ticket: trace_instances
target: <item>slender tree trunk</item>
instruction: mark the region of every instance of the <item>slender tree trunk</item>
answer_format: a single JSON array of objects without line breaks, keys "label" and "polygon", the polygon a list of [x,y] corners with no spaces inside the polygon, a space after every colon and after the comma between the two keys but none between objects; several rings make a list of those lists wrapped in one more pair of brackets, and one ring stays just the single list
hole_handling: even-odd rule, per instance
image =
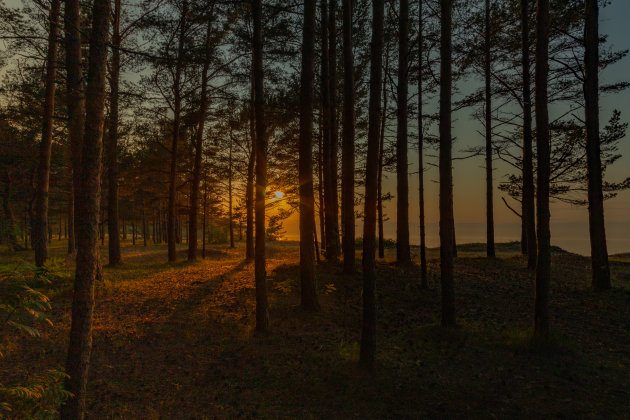
[{"label": "slender tree trunk", "polygon": [[[110,4],[109,0],[94,0],[92,12],[92,27],[90,37],[90,47],[86,94],[87,99],[84,137],[81,149],[82,161],[80,168],[80,187],[76,194],[78,242],[71,327],[66,372],[69,376],[65,388],[74,395],[61,408],[61,418],[82,419],[85,411],[85,398],[92,339],[92,316],[94,304],[94,282],[100,274],[100,267],[98,245],[98,219],[100,212],[101,167],[104,112]],[[78,20],[71,19],[66,23],[78,25]]]},{"label": "slender tree trunk", "polygon": [[589,212],[589,220],[592,266],[592,285],[597,290],[611,289],[610,271],[607,248],[604,219],[603,191],[602,186],[603,180],[599,132],[599,82],[598,78],[599,64],[599,29],[598,24],[599,8],[597,0],[585,0],[585,80],[584,85],[586,136],[587,171]]},{"label": "slender tree trunk", "polygon": [[536,336],[544,338],[548,337],[550,327],[548,306],[551,271],[550,226],[549,192],[550,186],[550,144],[548,102],[548,73],[549,69],[548,60],[549,34],[549,0],[537,0],[536,33],[536,73],[535,106],[537,133],[537,149],[538,153],[537,166],[537,182],[538,256],[536,272],[534,331]]},{"label": "slender tree trunk", "polygon": [[173,123],[169,188],[167,233],[168,247],[168,262],[174,262],[177,258],[177,253],[176,249],[177,235],[176,217],[177,211],[176,207],[177,183],[177,152],[180,133],[181,105],[181,77],[183,70],[184,39],[186,34],[186,21],[188,10],[188,1],[184,0],[182,4],[182,8],[179,25],[179,30],[178,49],[175,66],[175,71],[173,87],[174,98],[173,101],[173,110],[174,114]]},{"label": "slender tree trunk", "polygon": [[202,259],[205,259],[206,253],[206,235],[207,227],[206,229],[207,218],[206,213],[207,215],[207,190],[204,190],[203,201],[203,205],[202,238]]},{"label": "slender tree trunk", "polygon": [[318,191],[319,211],[319,215],[321,243],[321,248],[322,252],[325,252],[326,243],[325,238],[325,205],[323,191],[323,145],[322,147],[324,129],[323,128],[323,118],[322,116],[323,112],[320,112],[319,118],[318,153]]},{"label": "slender tree trunk", "polygon": [[455,325],[454,269],[453,263],[455,242],[453,207],[452,156],[452,136],[451,132],[452,116],[451,104],[452,82],[452,0],[440,0],[441,10],[441,24],[440,105],[440,120],[439,127],[440,141],[439,164],[440,190],[439,204],[440,212],[440,252],[442,303],[442,326],[450,327]]},{"label": "slender tree trunk", "polygon": [[[68,228],[68,244],[67,253],[72,255],[75,251],[76,247],[75,238],[76,238],[74,226],[74,189],[75,188],[71,187],[68,206],[67,211],[67,216],[68,220],[67,224]],[[72,169],[69,171],[73,172]]]},{"label": "slender tree trunk", "polygon": [[46,233],[47,229],[49,208],[48,204],[49,198],[50,165],[52,149],[54,103],[56,86],[57,54],[59,30],[60,0],[51,0],[49,12],[49,24],[48,47],[46,66],[45,93],[43,111],[43,122],[38,164],[35,197],[35,212],[32,222],[32,243],[35,254],[35,262],[38,267],[43,266],[48,256]]},{"label": "slender tree trunk", "polygon": [[343,130],[342,159],[342,212],[343,244],[344,265],[343,270],[345,274],[353,274],[355,270],[355,227],[354,204],[354,138],[355,134],[354,117],[355,100],[354,95],[354,63],[352,37],[352,0],[343,0],[343,46],[344,70]]},{"label": "slender tree trunk", "polygon": [[[15,222],[12,209],[10,204],[11,188],[11,181],[10,176],[6,175],[4,190],[2,200],[5,223],[5,235],[6,243],[10,252],[21,249],[20,248],[16,234]],[[26,240],[27,236],[26,223],[24,229],[25,244],[24,248],[27,249],[28,245]]]},{"label": "slender tree trunk", "polygon": [[105,150],[107,165],[108,187],[108,204],[107,208],[108,230],[109,237],[108,241],[109,265],[114,266],[121,263],[121,254],[119,232],[118,195],[118,136],[119,114],[119,90],[120,68],[120,54],[121,38],[120,34],[121,0],[115,0],[114,4],[112,46],[112,56],[110,66],[109,122],[108,137]]},{"label": "slender tree trunk", "polygon": [[418,22],[418,117],[418,152],[419,168],[418,172],[419,176],[419,202],[420,248],[421,287],[424,289],[428,288],[427,264],[426,255],[425,207],[424,202],[424,155],[423,151],[424,143],[423,106],[423,61],[424,45],[423,26],[424,22],[423,9],[423,0],[418,0],[418,7],[419,15]]},{"label": "slender tree trunk", "polygon": [[532,114],[531,89],[529,34],[529,6],[530,0],[521,0],[521,34],[523,90],[523,163],[522,212],[523,224],[526,242],[526,251],[528,258],[528,269],[532,272],[535,270],[537,261],[537,246],[535,212],[535,197],[533,155]]},{"label": "slender tree trunk", "polygon": [[368,120],[368,147],[366,165],[366,176],[363,239],[363,310],[362,331],[360,351],[360,365],[367,370],[373,370],[374,366],[376,349],[376,282],[375,259],[375,239],[378,172],[379,128],[381,120],[381,102],[382,64],[384,29],[384,0],[373,0],[372,5],[372,36],[370,54],[370,90]]},{"label": "slender tree trunk", "polygon": [[234,237],[233,220],[233,204],[232,195],[233,197],[232,188],[232,179],[233,175],[232,164],[232,153],[233,143],[232,132],[230,132],[229,154],[228,171],[228,186],[229,216],[229,227],[230,249],[235,247]]},{"label": "slender tree trunk", "polygon": [[492,145],[492,120],[491,63],[491,39],[490,16],[490,0],[485,0],[484,56],[485,96],[485,151],[486,173],[486,249],[488,257],[496,257],[494,238],[494,223],[493,200],[493,169],[492,162],[493,158]]},{"label": "slender tree trunk", "polygon": [[255,125],[254,98],[254,93],[253,76],[252,79],[250,94],[250,153],[248,161],[246,187],[246,258],[250,259],[254,258],[254,181],[255,159],[256,155],[255,146],[256,142],[255,135],[256,130]]},{"label": "slender tree trunk", "polygon": [[253,32],[253,58],[255,97],[256,141],[256,188],[255,217],[256,230],[255,241],[255,273],[256,295],[256,330],[260,332],[268,330],[269,325],[266,274],[265,239],[265,192],[267,185],[267,143],[265,122],[264,118],[263,57],[262,22],[262,0],[252,0]]},{"label": "slender tree trunk", "polygon": [[328,160],[329,158],[329,172],[324,174],[325,184],[325,189],[328,184],[328,193],[325,193],[325,199],[328,200],[326,205],[327,217],[330,221],[330,235],[328,235],[329,257],[332,261],[337,261],[340,254],[339,221],[338,176],[338,133],[337,110],[337,27],[336,23],[337,0],[329,0],[329,17],[328,21],[329,27],[328,35],[329,43],[329,57],[328,61],[329,71],[329,90],[328,90],[330,105],[329,109],[330,115]]},{"label": "slender tree trunk", "polygon": [[316,0],[305,0],[304,7],[300,99],[299,162],[298,160],[300,211],[300,271],[301,293],[301,307],[307,310],[318,310],[319,306],[314,268],[314,204],[312,154],[313,118],[314,48]]},{"label": "slender tree trunk", "polygon": [[396,154],[397,184],[397,264],[402,266],[411,264],[409,238],[408,195],[408,134],[407,130],[408,120],[408,107],[407,103],[408,89],[409,17],[409,7],[408,0],[399,0],[399,52],[397,96],[397,131]]},{"label": "slender tree trunk", "polygon": [[208,17],[205,45],[205,58],[202,71],[201,89],[199,119],[195,142],[195,153],[190,200],[189,223],[188,258],[189,262],[195,260],[197,256],[197,237],[198,223],[199,201],[199,191],[201,179],[203,148],[203,136],[208,105],[208,96],[207,89],[209,68],[211,56],[212,19]]},{"label": "slender tree trunk", "polygon": [[382,184],[384,157],[385,133],[387,122],[388,97],[387,88],[387,80],[389,73],[389,44],[387,44],[385,52],[385,60],[384,77],[382,77],[382,95],[383,109],[381,113],[379,144],[378,154],[377,205],[378,231],[379,238],[378,247],[378,254],[379,258],[384,258],[384,220],[383,207]]}]

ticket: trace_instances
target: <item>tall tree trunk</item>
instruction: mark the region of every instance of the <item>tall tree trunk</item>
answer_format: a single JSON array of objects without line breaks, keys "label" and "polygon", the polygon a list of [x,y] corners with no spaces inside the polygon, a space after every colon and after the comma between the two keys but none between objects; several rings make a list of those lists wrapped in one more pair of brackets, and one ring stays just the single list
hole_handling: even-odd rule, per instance
[{"label": "tall tree trunk", "polygon": [[232,162],[232,155],[233,141],[232,132],[230,132],[229,154],[228,171],[228,195],[229,215],[228,213],[229,221],[229,227],[230,249],[235,247],[234,237],[233,220],[233,204],[232,195],[233,197],[232,188],[232,179],[233,175]]},{"label": "tall tree trunk", "polygon": [[321,83],[322,109],[322,171],[324,194],[325,249],[326,257],[329,261],[336,261],[338,257],[338,234],[336,241],[335,236],[335,220],[334,220],[335,208],[334,197],[337,191],[333,191],[333,182],[331,178],[335,177],[336,169],[332,165],[332,123],[331,98],[334,94],[331,90],[332,85],[330,74],[331,67],[335,64],[330,62],[331,57],[330,48],[329,32],[331,28],[329,23],[328,0],[321,0],[321,30],[322,34]]},{"label": "tall tree trunk", "polygon": [[250,153],[248,161],[246,187],[246,258],[250,259],[254,258],[254,181],[255,159],[256,155],[255,146],[256,142],[255,137],[255,130],[254,93],[253,76],[250,91]]},{"label": "tall tree trunk", "polygon": [[533,272],[535,270],[537,261],[537,246],[535,212],[535,198],[533,154],[532,115],[531,88],[530,62],[529,17],[529,4],[530,0],[521,0],[521,33],[522,63],[523,91],[523,166],[522,209],[523,226],[525,235],[526,251],[528,258],[528,269]]},{"label": "tall tree trunk", "polygon": [[325,206],[323,190],[323,135],[324,131],[323,124],[323,112],[320,112],[319,118],[318,149],[318,191],[319,213],[320,232],[321,240],[320,239],[322,253],[325,252],[326,243],[325,228]]},{"label": "tall tree trunk", "polygon": [[[75,251],[76,247],[75,238],[76,238],[74,226],[74,189],[72,185],[70,188],[69,200],[67,210],[67,227],[68,231],[67,235],[68,241],[67,253],[72,255]],[[71,168],[70,170],[71,174],[73,171]]]},{"label": "tall tree trunk", "polygon": [[49,12],[49,24],[48,47],[46,66],[45,93],[43,111],[43,122],[38,164],[35,197],[35,210],[32,222],[32,243],[35,254],[35,262],[38,267],[43,266],[48,256],[46,235],[49,209],[48,205],[49,197],[50,166],[52,147],[54,103],[56,86],[57,53],[58,47],[60,4],[60,0],[51,0]]},{"label": "tall tree trunk", "polygon": [[550,186],[550,144],[548,102],[548,74],[549,70],[548,59],[549,35],[549,0],[537,0],[536,35],[535,111],[536,115],[538,163],[537,168],[537,187],[538,255],[536,273],[534,331],[536,336],[546,338],[549,333],[549,315],[548,306],[551,271],[550,226],[549,192]]},{"label": "tall tree trunk", "polygon": [[202,258],[205,259],[206,253],[206,235],[207,227],[206,229],[207,217],[206,218],[207,210],[207,188],[204,189],[203,202],[203,210],[202,233]]},{"label": "tall tree trunk", "polygon": [[485,150],[486,172],[486,247],[487,257],[495,257],[494,226],[493,197],[493,169],[492,162],[493,158],[492,147],[492,120],[491,63],[491,39],[490,16],[490,0],[485,0],[484,56],[485,96]]},{"label": "tall tree trunk", "polygon": [[345,274],[353,274],[355,270],[355,227],[354,204],[354,138],[355,134],[354,119],[354,108],[355,104],[354,91],[354,63],[352,39],[352,0],[343,0],[343,46],[344,70],[343,130],[342,159],[342,216],[344,265],[343,270]]},{"label": "tall tree trunk", "polygon": [[379,134],[379,128],[381,117],[381,102],[382,64],[384,29],[384,0],[373,0],[372,5],[372,37],[370,51],[370,90],[368,120],[368,147],[366,163],[366,176],[363,237],[363,314],[360,353],[360,365],[367,370],[373,370],[374,366],[376,347],[376,282],[375,259],[375,239],[376,217]]},{"label": "tall tree trunk", "polygon": [[407,265],[411,263],[409,239],[408,196],[408,135],[407,131],[408,115],[407,97],[408,93],[408,66],[409,38],[408,34],[409,24],[409,7],[408,0],[399,0],[399,52],[397,96],[397,131],[396,154],[397,184],[397,265]]},{"label": "tall tree trunk", "polygon": [[442,326],[450,327],[455,325],[454,269],[453,263],[455,243],[453,207],[452,152],[452,136],[451,132],[452,116],[451,104],[452,82],[452,0],[440,0],[441,9],[440,88],[440,120],[439,127],[440,141],[439,164],[440,192],[439,202],[440,214],[440,256],[442,299]]},{"label": "tall tree trunk", "polygon": [[314,204],[313,181],[312,154],[313,119],[314,46],[315,28],[315,18],[316,4],[315,0],[305,0],[304,9],[300,97],[300,122],[298,170],[299,181],[300,217],[299,221],[300,231],[300,271],[301,293],[301,306],[307,310],[318,310],[319,306],[314,268]]},{"label": "tall tree trunk", "polygon": [[186,34],[186,19],[188,11],[188,1],[184,0],[182,4],[182,8],[179,25],[179,31],[178,48],[175,66],[175,70],[173,88],[174,97],[173,102],[173,111],[174,115],[173,120],[172,137],[171,158],[169,182],[168,216],[167,225],[168,257],[168,262],[174,262],[177,258],[176,252],[177,234],[176,218],[177,212],[176,206],[177,184],[177,152],[180,133],[181,115],[181,77],[183,70],[184,39]]},{"label": "tall tree trunk", "polygon": [[604,219],[603,192],[602,186],[603,182],[599,132],[599,30],[598,23],[599,9],[597,0],[585,0],[585,78],[584,85],[586,137],[587,173],[588,187],[589,219],[592,271],[592,285],[597,290],[603,290],[610,289],[611,285]]},{"label": "tall tree trunk", "polygon": [[328,178],[324,178],[329,180],[329,193],[324,195],[329,200],[326,208],[330,222],[331,230],[330,240],[326,243],[330,245],[330,252],[331,260],[335,261],[339,259],[340,251],[339,217],[338,180],[338,133],[337,110],[337,22],[337,0],[329,0],[329,20],[328,18],[329,29],[328,33],[329,39],[329,78],[330,122],[329,131],[330,139],[328,152],[330,169],[328,173]]},{"label": "tall tree trunk", "polygon": [[205,123],[208,105],[208,95],[207,91],[208,77],[211,56],[212,18],[208,18],[205,43],[205,58],[202,71],[201,90],[199,116],[198,126],[194,145],[195,149],[195,153],[190,200],[189,223],[188,258],[189,262],[195,260],[197,256],[197,236],[198,224],[199,202],[199,193],[201,178],[203,147],[203,136],[205,128]]},{"label": "tall tree trunk", "polygon": [[423,60],[424,46],[423,25],[424,21],[423,10],[423,0],[419,0],[418,3],[418,100],[418,153],[419,167],[418,171],[419,177],[419,202],[420,248],[421,288],[428,288],[426,249],[425,214],[424,195],[424,158],[423,149],[424,145],[423,106]]},{"label": "tall tree trunk", "polygon": [[118,196],[118,136],[119,114],[119,90],[120,68],[120,51],[121,41],[120,30],[121,8],[121,0],[115,0],[114,4],[112,44],[112,55],[110,67],[109,123],[108,136],[105,150],[106,154],[108,183],[108,207],[107,205],[108,233],[109,237],[108,241],[109,263],[110,266],[118,265],[121,261],[121,255],[119,231]]},{"label": "tall tree trunk", "polygon": [[264,118],[263,57],[262,18],[262,0],[252,0],[253,34],[253,58],[255,97],[256,141],[256,191],[255,214],[256,233],[255,238],[255,273],[256,295],[256,330],[260,332],[267,331],[269,326],[266,276],[265,233],[265,192],[267,185],[267,142],[265,122]]},{"label": "tall tree trunk", "polygon": [[[92,340],[92,318],[94,303],[94,281],[100,274],[100,267],[98,245],[98,220],[100,212],[101,167],[107,58],[110,4],[108,0],[94,0],[93,9],[86,94],[87,99],[84,137],[81,149],[82,159],[79,176],[81,180],[76,196],[77,214],[77,239],[78,243],[71,327],[66,372],[69,376],[65,388],[74,395],[61,408],[61,418],[82,419],[84,414],[86,387]],[[67,23],[78,25],[78,20],[71,20]]]},{"label": "tall tree trunk", "polygon": [[383,109],[381,113],[379,144],[378,154],[377,205],[377,216],[379,241],[378,244],[378,254],[379,258],[384,258],[384,222],[382,189],[384,157],[385,133],[387,122],[387,109],[388,105],[387,82],[389,71],[389,43],[385,48],[385,60],[384,75],[382,78],[382,95]]},{"label": "tall tree trunk", "polygon": [[[16,235],[16,231],[15,222],[12,209],[10,204],[11,188],[11,180],[7,173],[5,176],[5,184],[2,199],[3,210],[5,223],[4,228],[5,240],[10,253],[21,248]],[[25,223],[24,236],[27,238],[26,224]],[[26,240],[25,243],[24,249],[28,248]]]}]

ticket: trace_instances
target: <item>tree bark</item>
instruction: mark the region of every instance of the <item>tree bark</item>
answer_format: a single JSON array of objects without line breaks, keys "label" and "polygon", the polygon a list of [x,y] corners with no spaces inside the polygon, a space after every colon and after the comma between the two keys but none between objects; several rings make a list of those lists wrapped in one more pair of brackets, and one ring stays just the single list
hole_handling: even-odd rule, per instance
[{"label": "tree bark", "polygon": [[105,150],[106,154],[108,183],[108,208],[107,206],[108,232],[109,237],[108,241],[109,265],[114,266],[121,263],[121,255],[119,231],[118,188],[118,136],[119,114],[119,90],[120,68],[120,54],[121,38],[120,34],[121,0],[114,0],[114,6],[112,44],[112,55],[110,71],[109,119],[108,138],[107,145]]},{"label": "tree bark", "polygon": [[[12,209],[10,204],[11,190],[11,181],[10,176],[6,175],[4,190],[2,200],[5,224],[4,227],[5,238],[9,253],[21,249],[16,234],[15,222]],[[24,248],[28,249],[26,238],[27,238],[26,225],[25,223],[25,230],[24,234],[25,238],[25,244]]]},{"label": "tree bark", "polygon": [[548,306],[551,271],[550,226],[549,192],[550,186],[550,142],[548,104],[548,74],[549,70],[548,59],[549,35],[549,0],[537,0],[536,25],[536,43],[535,106],[537,133],[537,148],[538,154],[537,165],[537,186],[538,256],[536,269],[535,296],[534,332],[537,337],[548,338],[550,326]]},{"label": "tree bark", "polygon": [[256,155],[255,146],[256,142],[255,135],[255,130],[254,93],[253,76],[252,78],[250,100],[250,153],[248,161],[246,187],[246,258],[250,259],[254,258],[254,181],[255,159]]},{"label": "tree bark", "polygon": [[535,198],[533,156],[532,114],[531,91],[529,36],[529,0],[521,0],[521,27],[522,33],[521,37],[523,86],[523,169],[522,206],[523,230],[526,246],[526,251],[528,258],[528,269],[533,272],[535,270],[537,261],[537,253],[535,211]]},{"label": "tree bark", "polygon": [[353,274],[355,270],[355,227],[354,204],[354,138],[355,134],[354,119],[354,108],[355,104],[354,91],[354,63],[352,37],[352,0],[343,0],[343,46],[344,70],[343,130],[342,159],[342,210],[343,248],[344,261],[343,270],[344,274]]},{"label": "tree bark", "polygon": [[611,288],[610,271],[607,248],[604,217],[603,179],[599,133],[599,29],[598,24],[599,8],[597,0],[585,0],[585,78],[584,85],[586,136],[587,173],[588,189],[589,213],[589,224],[591,251],[592,277],[592,285],[597,290],[606,290]]},{"label": "tree bark", "polygon": [[322,253],[324,253],[326,245],[325,216],[325,206],[323,190],[323,135],[324,131],[323,124],[323,112],[320,112],[319,118],[318,151],[318,191],[319,211],[320,233],[321,238],[320,240]]},{"label": "tree bark", "polygon": [[178,48],[175,66],[175,70],[173,88],[174,97],[173,102],[174,113],[173,124],[169,186],[168,212],[167,227],[168,255],[168,262],[175,262],[177,258],[176,244],[177,240],[176,212],[177,178],[177,152],[180,133],[181,117],[181,75],[183,71],[184,40],[186,33],[186,21],[188,9],[188,0],[183,1],[179,25],[179,31]]},{"label": "tree bark", "polygon": [[252,0],[253,32],[253,60],[254,76],[256,135],[256,191],[255,214],[256,233],[255,238],[255,273],[256,295],[256,331],[261,332],[267,331],[269,327],[268,306],[266,279],[265,233],[265,195],[267,184],[267,142],[265,122],[264,118],[263,57],[262,22],[262,0]]},{"label": "tree bark", "polygon": [[455,241],[453,207],[452,158],[452,135],[451,131],[452,117],[451,101],[452,85],[452,0],[440,0],[441,10],[440,95],[440,118],[439,127],[440,141],[439,164],[440,190],[439,202],[440,214],[440,253],[442,304],[442,326],[451,327],[455,325],[454,268],[453,264]]},{"label": "tree bark", "polygon": [[205,43],[205,59],[203,64],[201,86],[199,117],[198,126],[194,145],[195,149],[195,155],[193,167],[193,173],[191,189],[189,219],[188,261],[192,261],[197,258],[197,236],[198,224],[199,202],[199,193],[201,178],[203,147],[203,135],[205,128],[205,123],[208,106],[208,95],[207,91],[208,77],[211,55],[210,49],[212,32],[212,19],[208,18]]},{"label": "tree bark", "polygon": [[379,258],[384,258],[384,224],[383,203],[382,188],[383,166],[385,138],[385,131],[387,123],[387,109],[388,105],[387,82],[389,71],[389,44],[385,49],[385,60],[384,75],[382,78],[382,96],[383,108],[381,114],[380,130],[378,156],[377,203],[378,233],[379,237],[378,248],[378,254]]},{"label": "tree bark", "polygon": [[411,263],[409,240],[408,195],[408,132],[407,128],[408,118],[408,107],[407,103],[408,89],[409,18],[409,7],[408,0],[399,0],[399,39],[397,101],[397,131],[396,154],[397,184],[397,264],[405,266]]},{"label": "tree bark", "polygon": [[230,248],[234,248],[235,246],[234,238],[233,219],[232,180],[233,175],[232,160],[232,155],[233,141],[232,132],[230,132],[229,152],[228,173],[228,198],[229,212],[228,216],[229,218],[229,222],[228,226],[229,228]]},{"label": "tree bark", "polygon": [[[61,418],[80,419],[84,417],[86,387],[92,340],[92,318],[94,303],[94,282],[100,274],[100,267],[98,245],[98,221],[100,210],[101,167],[107,58],[110,4],[108,0],[94,0],[90,41],[90,47],[86,94],[87,99],[84,135],[81,153],[82,159],[79,174],[80,181],[76,197],[77,212],[76,216],[77,238],[78,243],[71,326],[66,372],[70,376],[66,381],[66,387],[73,395],[61,408]],[[71,17],[66,24],[78,26],[78,14],[71,13]]]},{"label": "tree bark", "polygon": [[314,269],[314,204],[313,181],[312,154],[313,119],[314,48],[316,0],[305,0],[304,10],[300,96],[300,124],[298,174],[299,178],[300,244],[300,271],[301,293],[301,307],[307,310],[316,310],[320,308],[317,296],[317,288]]},{"label": "tree bark", "polygon": [[35,260],[36,266],[41,267],[45,264],[48,256],[46,233],[48,225],[50,172],[50,167],[52,148],[53,126],[53,120],[55,100],[57,59],[59,28],[60,0],[51,0],[49,15],[48,49],[46,61],[45,93],[44,98],[42,134],[39,153],[39,161],[37,171],[37,178],[34,205],[34,215],[32,221],[32,243],[35,254]]},{"label": "tree bark", "polygon": [[484,57],[485,97],[485,151],[486,173],[486,246],[487,257],[496,257],[494,237],[493,187],[493,173],[492,130],[492,102],[491,79],[491,53],[490,0],[485,0]]},{"label": "tree bark", "polygon": [[381,102],[382,64],[384,29],[384,0],[373,0],[372,5],[372,37],[370,51],[370,91],[368,115],[368,147],[366,163],[366,176],[363,235],[363,309],[362,330],[360,350],[360,365],[365,369],[370,371],[374,369],[376,346],[376,282],[375,259],[375,240],[378,170],[379,128],[381,120]]},{"label": "tree bark", "polygon": [[418,113],[418,152],[419,168],[418,172],[419,176],[419,202],[420,248],[421,287],[424,289],[428,288],[426,249],[425,214],[424,195],[424,158],[423,149],[424,145],[423,106],[423,60],[424,46],[423,25],[424,21],[423,10],[423,0],[418,0],[418,7],[419,14],[418,19]]}]

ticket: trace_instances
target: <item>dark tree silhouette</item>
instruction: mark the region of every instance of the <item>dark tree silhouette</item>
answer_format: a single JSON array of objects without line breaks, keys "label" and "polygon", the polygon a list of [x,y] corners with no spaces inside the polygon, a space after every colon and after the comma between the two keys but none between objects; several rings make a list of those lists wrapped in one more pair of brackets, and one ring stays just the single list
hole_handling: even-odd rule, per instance
[{"label": "dark tree silhouette", "polygon": [[490,0],[485,0],[484,39],[484,67],[485,89],[485,151],[486,173],[486,252],[488,257],[495,257],[494,228],[493,195],[493,167],[492,163],[493,159],[492,124],[492,95],[491,72],[492,68],[491,57],[491,37]]}]

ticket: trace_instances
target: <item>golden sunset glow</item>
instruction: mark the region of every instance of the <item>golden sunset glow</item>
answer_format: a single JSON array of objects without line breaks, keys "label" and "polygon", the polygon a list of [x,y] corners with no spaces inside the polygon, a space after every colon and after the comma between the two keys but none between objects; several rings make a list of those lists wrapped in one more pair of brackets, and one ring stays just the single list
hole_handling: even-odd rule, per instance
[{"label": "golden sunset glow", "polygon": [[274,199],[279,200],[283,198],[284,197],[284,193],[280,191],[275,191],[274,194]]}]

